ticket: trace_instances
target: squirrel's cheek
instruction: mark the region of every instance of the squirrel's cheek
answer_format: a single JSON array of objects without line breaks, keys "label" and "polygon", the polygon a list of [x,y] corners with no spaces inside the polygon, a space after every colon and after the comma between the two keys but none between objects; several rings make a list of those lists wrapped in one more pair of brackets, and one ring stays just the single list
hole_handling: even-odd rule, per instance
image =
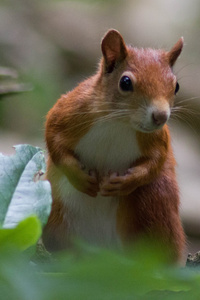
[{"label": "squirrel's cheek", "polygon": [[140,107],[132,114],[130,118],[130,122],[133,128],[139,131],[144,132],[151,132],[158,129],[161,129],[164,125],[168,121],[170,117],[171,111],[169,103],[165,100],[166,101],[156,101],[152,103],[144,105]]}]

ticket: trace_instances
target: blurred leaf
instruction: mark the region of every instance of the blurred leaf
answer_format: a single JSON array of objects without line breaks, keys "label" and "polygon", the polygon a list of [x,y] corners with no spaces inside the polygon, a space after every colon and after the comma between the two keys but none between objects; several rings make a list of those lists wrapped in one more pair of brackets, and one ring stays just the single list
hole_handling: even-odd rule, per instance
[{"label": "blurred leaf", "polygon": [[37,215],[43,226],[46,222],[51,208],[51,201],[52,203],[50,183],[47,181],[38,181],[40,174],[45,172],[45,160],[43,151],[39,148],[28,145],[19,145],[15,147],[16,150],[16,154],[8,157],[0,154],[0,203],[1,207],[0,216],[0,223],[3,228],[11,228],[16,227],[18,223],[29,216],[34,214]]},{"label": "blurred leaf", "polygon": [[[199,275],[191,272],[186,269],[170,268],[158,261],[160,256],[159,249],[152,248],[148,243],[146,247],[140,251],[136,244],[131,255],[127,255],[113,251],[92,248],[85,252],[77,249],[71,254],[66,252],[59,256],[56,261],[46,266],[43,276],[48,282],[49,299],[88,299],[86,300],[101,299],[117,300],[126,299],[171,299],[188,299],[188,295],[195,297],[191,299],[199,299],[194,295],[200,291],[199,282]],[[152,262],[146,265],[147,260]],[[154,251],[154,255],[152,257],[152,251]],[[145,257],[144,261],[141,257]]]},{"label": "blurred leaf", "polygon": [[44,280],[41,281],[41,279],[30,264],[24,259],[25,258],[11,249],[10,250],[0,252],[0,283],[1,299],[8,300],[44,300],[42,290],[42,285],[44,289]]},{"label": "blurred leaf", "polygon": [[[159,251],[153,250],[157,252],[152,256],[151,246],[146,244],[147,247],[142,250],[138,256],[138,249],[136,244],[131,255],[95,248],[74,249],[73,253],[65,252],[56,257],[56,259],[47,264],[27,264],[24,258],[12,253],[2,253],[0,249],[0,287],[2,299],[29,300],[52,300],[56,299],[63,300],[69,299],[78,300],[82,299],[93,300],[130,300],[134,299],[141,300],[161,300],[159,299],[170,300],[176,299],[184,300],[188,299],[199,300],[200,287],[199,282],[199,273],[190,271],[191,269],[170,268],[158,263],[156,257],[156,253],[160,256]],[[145,261],[151,261],[151,264],[146,264],[140,259],[145,256]]]},{"label": "blurred leaf", "polygon": [[41,232],[41,224],[37,217],[35,216],[31,216],[26,219],[20,222],[15,228],[11,229],[0,229],[0,247],[6,247],[11,246],[21,251],[25,250],[31,246],[37,243],[38,239],[40,238]]}]

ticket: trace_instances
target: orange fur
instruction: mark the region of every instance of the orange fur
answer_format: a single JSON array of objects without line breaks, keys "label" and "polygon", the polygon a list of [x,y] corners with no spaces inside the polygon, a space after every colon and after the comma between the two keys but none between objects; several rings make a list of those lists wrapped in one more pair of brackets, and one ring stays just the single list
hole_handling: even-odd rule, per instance
[{"label": "orange fur", "polygon": [[[147,49],[139,49],[126,46],[122,37],[116,30],[110,30],[103,39],[102,46],[103,57],[97,73],[83,82],[72,91],[61,97],[47,115],[46,128],[46,141],[49,154],[47,173],[47,179],[51,182],[53,195],[53,205],[51,214],[43,234],[45,244],[51,249],[58,249],[68,247],[72,233],[69,228],[69,223],[73,221],[73,217],[68,221],[70,213],[68,198],[68,192],[63,196],[61,181],[66,178],[74,189],[89,196],[88,200],[99,195],[103,197],[110,197],[118,202],[116,216],[116,229],[121,241],[125,243],[133,241],[138,235],[143,234],[160,238],[161,243],[167,246],[171,249],[173,259],[179,259],[184,248],[185,239],[179,216],[179,195],[175,172],[175,161],[171,145],[169,129],[166,124],[170,109],[173,105],[176,79],[171,69],[182,49],[184,39],[180,39],[170,51]],[[131,129],[129,135],[136,139],[138,151],[134,150],[135,160],[120,174],[119,168],[100,171],[96,166],[92,171],[87,165],[83,166],[78,149],[79,142],[90,141],[93,131],[98,136],[98,127],[102,124],[111,124],[113,120]],[[130,77],[133,87],[133,91],[123,91],[119,85],[123,74]],[[112,133],[109,132],[109,125],[105,125],[105,135],[112,137]],[[119,156],[125,166],[126,159],[119,152]],[[91,155],[93,146],[91,140]],[[109,159],[112,160],[112,154]]]}]

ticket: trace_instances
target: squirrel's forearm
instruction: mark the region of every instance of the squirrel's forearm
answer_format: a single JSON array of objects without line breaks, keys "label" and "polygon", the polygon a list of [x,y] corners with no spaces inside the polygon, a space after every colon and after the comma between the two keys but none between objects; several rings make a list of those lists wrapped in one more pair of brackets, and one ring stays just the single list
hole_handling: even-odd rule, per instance
[{"label": "squirrel's forearm", "polygon": [[161,171],[165,161],[165,157],[162,157],[160,154],[160,157],[156,159],[151,157],[147,158],[142,158],[137,160],[133,167],[128,170],[129,175],[130,173],[130,178],[134,185],[138,187],[144,185],[151,183],[157,177],[158,177]]}]

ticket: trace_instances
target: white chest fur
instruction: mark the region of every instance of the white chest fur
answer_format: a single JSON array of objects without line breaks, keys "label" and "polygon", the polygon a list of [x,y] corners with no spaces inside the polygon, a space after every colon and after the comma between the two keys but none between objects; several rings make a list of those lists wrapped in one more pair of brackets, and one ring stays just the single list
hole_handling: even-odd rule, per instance
[{"label": "white chest fur", "polygon": [[[76,148],[75,152],[78,156],[81,162],[85,165],[87,170],[96,170],[100,176],[103,176],[109,172],[118,172],[123,174],[140,155],[140,151],[137,143],[135,131],[127,124],[119,122],[107,122],[102,124],[98,123],[94,125],[86,135],[81,139]],[[116,229],[116,215],[118,203],[118,199],[99,195],[95,199],[78,191],[68,182],[67,178],[63,176],[60,182],[60,190],[62,199],[67,206],[68,229],[70,233],[79,237],[90,243],[102,246],[117,246],[120,242]]]},{"label": "white chest fur", "polygon": [[141,155],[137,142],[136,138],[136,134],[129,124],[117,121],[107,121],[107,122],[95,124],[85,136],[81,139],[76,148],[75,152],[79,157],[81,162],[85,165],[87,169],[95,170],[102,175],[105,175],[108,171],[122,173],[126,171],[137,158]]}]

